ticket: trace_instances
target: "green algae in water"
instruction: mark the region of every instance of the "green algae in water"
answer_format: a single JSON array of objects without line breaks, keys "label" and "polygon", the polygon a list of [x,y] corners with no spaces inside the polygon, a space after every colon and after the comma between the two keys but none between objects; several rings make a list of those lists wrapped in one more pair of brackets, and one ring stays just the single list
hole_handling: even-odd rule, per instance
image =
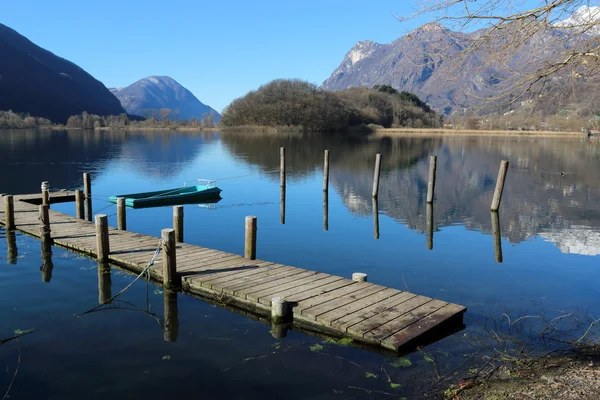
[{"label": "green algae in water", "polygon": [[403,358],[399,358],[390,363],[391,366],[395,368],[406,368],[412,366],[412,362],[407,358],[405,357],[401,357]]},{"label": "green algae in water", "polygon": [[320,344],[317,343],[309,347],[311,351],[316,352],[318,352],[324,349],[324,347]]}]

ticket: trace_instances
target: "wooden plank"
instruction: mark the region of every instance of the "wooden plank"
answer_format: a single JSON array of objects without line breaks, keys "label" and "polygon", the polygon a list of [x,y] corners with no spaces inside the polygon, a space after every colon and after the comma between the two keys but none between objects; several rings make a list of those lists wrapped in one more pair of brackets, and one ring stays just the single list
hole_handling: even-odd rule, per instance
[{"label": "wooden plank", "polygon": [[347,332],[348,332],[359,337],[364,337],[365,334],[412,310],[421,306],[433,300],[433,299],[427,297],[417,296],[396,306],[385,309],[371,318],[365,319],[358,323],[347,328]]},{"label": "wooden plank", "polygon": [[366,308],[372,305],[391,298],[393,296],[403,292],[391,288],[387,288],[383,290],[370,295],[364,298],[360,301],[351,302],[341,307],[324,312],[317,316],[316,320],[328,326],[334,321]]},{"label": "wooden plank", "polygon": [[237,292],[248,287],[263,283],[269,282],[276,279],[288,276],[292,276],[306,271],[302,269],[293,267],[289,267],[289,269],[282,268],[278,270],[268,271],[243,278],[225,283],[222,288],[223,292],[234,295]]},{"label": "wooden plank", "polygon": [[422,334],[431,330],[450,318],[465,312],[466,308],[455,304],[448,304],[443,307],[426,316],[417,322],[410,325],[390,336],[382,340],[382,346],[396,351],[401,347]]},{"label": "wooden plank", "polygon": [[[209,262],[184,271],[178,270],[180,274],[192,276],[201,276],[205,279],[210,279],[209,275],[211,276],[220,273],[230,272],[234,273],[248,270],[248,268],[242,269],[239,268],[247,266],[250,267],[256,267],[258,263],[248,262],[249,260],[242,258],[237,258],[239,259],[211,262]],[[264,263],[268,265],[273,263]]]},{"label": "wooden plank", "polygon": [[449,303],[434,299],[412,310],[408,311],[402,315],[384,324],[365,333],[364,336],[371,339],[381,340],[392,335],[432,313],[447,305]]},{"label": "wooden plank", "polygon": [[297,281],[293,281],[286,284],[283,284],[276,287],[259,290],[255,290],[246,294],[246,298],[253,301],[259,302],[262,297],[268,298],[270,302],[271,297],[281,297],[286,300],[285,294],[282,294],[297,288],[305,288],[312,283],[321,281],[327,278],[333,277],[332,275],[321,273],[316,274]]},{"label": "wooden plank", "polygon": [[307,278],[313,278],[319,274],[319,272],[304,270],[303,272],[290,276],[284,277],[280,279],[270,281],[260,284],[261,283],[253,284],[252,286],[236,291],[236,295],[253,301],[258,302],[258,298],[252,298],[248,297],[248,294],[254,292],[267,289],[271,289],[277,287],[288,284],[291,282],[297,285],[302,285],[301,281]]},{"label": "wooden plank", "polygon": [[299,304],[294,308],[294,312],[302,314],[304,310],[317,305],[331,300],[345,295],[353,293],[369,287],[373,284],[366,282],[356,282],[348,280],[353,283],[343,287],[311,298],[303,301],[298,302]]},{"label": "wooden plank", "polygon": [[316,285],[318,286],[308,290],[306,290],[303,288],[299,288],[296,293],[287,295],[286,300],[293,302],[298,302],[305,301],[314,297],[320,296],[338,289],[353,285],[357,283],[350,280],[342,278],[342,279],[334,281],[324,285]]},{"label": "wooden plank", "polygon": [[315,320],[318,315],[328,311],[334,310],[340,307],[357,301],[372,294],[379,292],[386,288],[378,285],[371,285],[355,292],[335,298],[333,299],[308,308],[301,311],[302,316]]},{"label": "wooden plank", "polygon": [[200,259],[188,258],[177,262],[181,264],[180,271],[192,271],[197,268],[208,265],[224,262],[232,263],[241,261],[242,257],[235,255],[225,253],[221,255],[214,255],[204,258]]},{"label": "wooden plank", "polygon": [[245,277],[249,278],[256,275],[264,273],[266,271],[282,270],[289,271],[293,268],[277,264],[272,264],[270,265],[244,271],[234,271],[224,272],[221,274],[215,274],[207,279],[203,279],[201,285],[208,288],[221,292],[223,287],[229,283],[234,281],[239,282],[240,279]]},{"label": "wooden plank", "polygon": [[218,279],[244,272],[256,271],[261,268],[274,265],[274,263],[262,261],[258,262],[254,262],[254,260],[249,260],[245,259],[241,261],[224,265],[226,263],[219,263],[215,265],[210,265],[186,272],[190,275],[184,275],[184,279],[190,282],[204,282]]}]

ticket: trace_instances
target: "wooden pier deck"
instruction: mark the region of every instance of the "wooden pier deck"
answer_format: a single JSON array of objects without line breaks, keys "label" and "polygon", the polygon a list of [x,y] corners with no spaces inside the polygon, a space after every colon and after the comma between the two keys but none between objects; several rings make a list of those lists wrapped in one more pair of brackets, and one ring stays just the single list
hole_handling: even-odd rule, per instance
[{"label": "wooden pier deck", "polygon": [[[264,316],[271,316],[271,298],[280,297],[293,304],[293,326],[336,337],[348,337],[357,342],[397,351],[436,331],[448,331],[461,324],[466,307],[368,282],[358,282],[342,277],[260,260],[250,260],[239,255],[183,243],[177,243],[176,252],[177,273],[182,277],[182,291],[212,299],[217,299],[232,306]],[[145,268],[159,245],[159,238],[113,228],[109,228],[110,262],[137,273]],[[97,255],[96,228],[94,223],[51,210],[49,214],[52,240],[55,245],[93,256]],[[41,195],[14,195],[14,212],[16,229],[36,237],[40,237],[39,207]],[[150,271],[153,279],[162,284],[161,253]],[[51,202],[75,201],[74,192],[52,193]],[[0,210],[0,222],[5,226],[4,198]]]}]

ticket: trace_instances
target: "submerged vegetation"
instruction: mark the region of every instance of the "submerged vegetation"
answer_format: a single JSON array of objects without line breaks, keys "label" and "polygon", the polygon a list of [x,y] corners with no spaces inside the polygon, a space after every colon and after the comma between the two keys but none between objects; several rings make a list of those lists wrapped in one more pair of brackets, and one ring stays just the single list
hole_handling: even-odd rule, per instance
[{"label": "submerged vegetation", "polygon": [[420,128],[441,126],[441,117],[414,95],[403,92],[399,93],[390,87],[384,86],[372,89],[361,87],[332,92],[319,89],[316,85],[300,80],[275,80],[233,101],[223,112],[221,122],[224,127],[247,126],[260,126],[298,128],[306,131],[325,132],[340,132],[348,129],[371,124],[387,127],[401,127]]}]

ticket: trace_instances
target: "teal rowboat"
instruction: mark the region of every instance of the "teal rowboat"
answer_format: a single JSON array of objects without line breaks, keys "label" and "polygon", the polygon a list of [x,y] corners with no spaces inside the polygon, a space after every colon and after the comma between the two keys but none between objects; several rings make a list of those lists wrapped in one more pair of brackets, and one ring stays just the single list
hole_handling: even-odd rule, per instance
[{"label": "teal rowboat", "polygon": [[211,184],[205,185],[196,185],[172,189],[168,189],[157,191],[118,195],[109,197],[109,202],[116,203],[118,197],[124,197],[126,206],[134,208],[161,206],[180,204],[190,204],[207,202],[211,200],[216,201],[220,200],[220,195],[221,189]]}]

